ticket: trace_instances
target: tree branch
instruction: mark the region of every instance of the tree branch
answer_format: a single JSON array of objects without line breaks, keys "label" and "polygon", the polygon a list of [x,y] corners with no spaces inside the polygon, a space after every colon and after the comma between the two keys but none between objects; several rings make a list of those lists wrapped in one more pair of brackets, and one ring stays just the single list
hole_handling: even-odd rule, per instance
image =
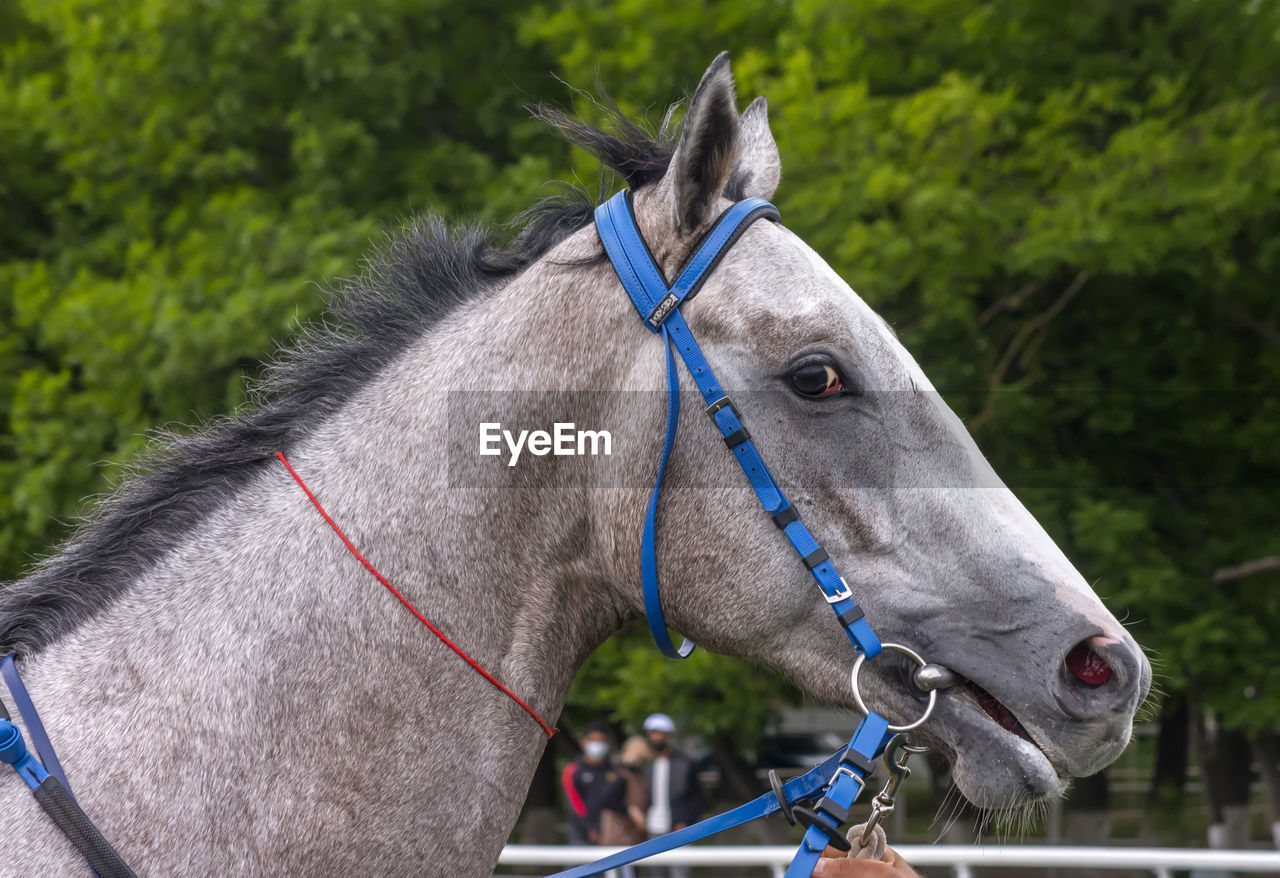
[{"label": "tree branch", "polygon": [[1081,271],[1051,305],[1044,311],[1024,323],[1006,348],[991,375],[989,381],[989,394],[982,411],[970,421],[969,428],[972,433],[976,433],[993,412],[996,398],[995,393],[1004,382],[1004,378],[1014,360],[1032,336],[1046,327],[1051,320],[1055,318],[1080,291],[1091,277],[1087,271]]},{"label": "tree branch", "polygon": [[1222,585],[1266,572],[1280,571],[1280,556],[1269,556],[1236,565],[1221,568],[1215,571],[1212,576],[1212,582],[1216,585]]},{"label": "tree branch", "polygon": [[1042,280],[1033,280],[1025,284],[1012,295],[999,299],[988,307],[976,320],[976,328],[982,328],[999,313],[1017,311],[1028,297],[1039,290],[1042,285]]},{"label": "tree branch", "polygon": [[1255,317],[1237,305],[1231,304],[1228,308],[1229,312],[1242,324],[1273,345],[1280,347],[1280,331],[1265,321]]}]

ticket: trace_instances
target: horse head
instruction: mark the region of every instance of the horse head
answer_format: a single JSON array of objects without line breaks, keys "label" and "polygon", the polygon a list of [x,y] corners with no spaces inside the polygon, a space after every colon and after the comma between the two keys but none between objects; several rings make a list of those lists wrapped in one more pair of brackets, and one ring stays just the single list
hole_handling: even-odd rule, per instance
[{"label": "horse head", "polygon": [[[1070,778],[1095,773],[1114,759],[1129,741],[1132,720],[1150,685],[1151,667],[1135,642],[1031,514],[994,473],[973,440],[890,328],[805,242],[778,223],[757,222],[732,246],[683,314],[777,480],[836,564],[877,633],[957,672],[962,683],[945,690],[920,736],[951,758],[956,785],[973,803],[996,806],[1061,794]],[[853,707],[849,668],[856,654],[784,536],[769,523],[730,456],[703,419],[690,415],[681,424],[657,527],[663,600],[668,623],[707,649],[764,662],[825,702]],[[772,198],[782,169],[762,98],[738,115],[727,55],[709,67],[691,101],[672,159],[663,176],[633,193],[636,222],[656,261],[669,277],[731,203],[753,196]],[[862,671],[865,700],[895,722],[908,722],[921,712],[922,695],[911,683],[914,665],[888,653]],[[632,545],[616,558],[618,580],[633,606],[642,606]],[[636,367],[636,387],[661,388],[660,355],[649,353]],[[634,507],[619,503],[601,511],[614,528],[635,530]],[[627,298],[613,279],[619,309]]]}]

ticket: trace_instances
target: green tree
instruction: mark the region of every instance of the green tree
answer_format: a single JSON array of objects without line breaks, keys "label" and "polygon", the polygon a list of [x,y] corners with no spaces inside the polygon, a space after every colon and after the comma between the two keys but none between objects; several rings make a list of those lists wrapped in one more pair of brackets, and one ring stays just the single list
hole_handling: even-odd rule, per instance
[{"label": "green tree", "polygon": [[[1019,0],[775,4],[758,0],[695,11],[669,0],[605,5],[569,0],[537,9],[524,22],[526,37],[550,42],[569,81],[589,79],[597,63],[636,107],[667,100],[673,81],[691,83],[715,49],[731,48],[743,97],[766,92],[785,165],[778,201],[789,226],[803,236],[891,322],[971,428],[997,467],[1154,655],[1164,689],[1188,687],[1229,725],[1260,732],[1280,725],[1280,645],[1271,634],[1280,620],[1275,574],[1214,588],[1210,575],[1218,567],[1277,552],[1280,540],[1273,525],[1280,428],[1275,389],[1280,378],[1280,110],[1274,64],[1280,21],[1277,5],[1210,2],[1060,4]],[[666,666],[653,680],[653,699],[676,681]]]},{"label": "green tree", "polygon": [[320,311],[323,300],[313,282],[350,273],[382,227],[424,207],[451,215],[508,215],[529,201],[563,161],[564,150],[520,109],[524,103],[561,90],[542,51],[517,44],[512,28],[499,25],[510,5],[498,2],[261,2],[195,3],[36,0],[0,6],[0,314],[0,481],[0,578],[13,577],[62,534],[84,496],[100,491],[143,446],[148,428],[224,414],[241,403],[244,383],[278,340]]}]

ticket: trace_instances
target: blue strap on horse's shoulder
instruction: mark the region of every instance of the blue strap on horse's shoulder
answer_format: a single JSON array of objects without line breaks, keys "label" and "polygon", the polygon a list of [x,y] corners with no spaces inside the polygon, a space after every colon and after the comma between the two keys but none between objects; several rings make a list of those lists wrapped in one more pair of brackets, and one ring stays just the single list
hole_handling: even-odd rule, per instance
[{"label": "blue strap on horse's shoulder", "polygon": [[[828,800],[843,803],[845,814],[861,789],[862,779],[871,769],[870,762],[881,754],[891,735],[887,730],[887,721],[873,713],[863,719],[847,747],[838,750],[812,769],[782,785],[783,798],[788,807],[824,794],[813,809],[823,821],[834,819],[826,816]],[[587,878],[701,840],[729,829],[783,811],[783,804],[772,791],[745,804],[682,829],[660,836],[592,862],[555,873],[547,878]],[[811,826],[804,838],[809,842],[811,833],[823,831]],[[803,845],[796,859],[801,857],[805,849]],[[819,855],[825,846],[825,840],[818,849]],[[838,833],[838,825],[828,831]]]},{"label": "blue strap on horse's shoulder", "polygon": [[729,248],[754,220],[762,218],[779,219],[778,209],[763,199],[752,198],[736,203],[719,218],[669,288],[636,225],[627,189],[601,204],[595,211],[596,228],[616,273],[646,327],[663,339],[667,373],[668,419],[659,468],[645,516],[641,550],[641,580],[646,616],[654,641],[664,656],[685,659],[695,647],[687,638],[678,649],[670,640],[661,604],[656,565],[656,517],[665,466],[673,448],[679,417],[679,385],[671,349],[678,351],[703,397],[707,412],[745,474],[762,507],[771,515],[810,571],[853,644],[870,658],[881,652],[881,645],[833,564],[804,525],[770,473],[737,410],[720,385],[678,307],[695,294]]},{"label": "blue strap on horse's shoulder", "polygon": [[20,728],[7,718],[0,719],[0,761],[11,766],[32,791],[36,790],[49,775],[42,765],[28,750]]},{"label": "blue strap on horse's shoulder", "polygon": [[13,653],[0,660],[0,672],[13,698],[20,716],[30,734],[37,754],[47,772],[57,778],[65,790],[70,794],[71,789],[55,751],[34,704],[18,672]]},{"label": "blue strap on horse's shoulder", "polygon": [[10,765],[31,790],[39,805],[86,859],[95,878],[135,878],[133,873],[80,808],[74,797],[53,747],[33,702],[19,674],[12,653],[0,660],[0,672],[32,739],[39,759],[28,750],[21,731],[0,704],[0,761]]}]

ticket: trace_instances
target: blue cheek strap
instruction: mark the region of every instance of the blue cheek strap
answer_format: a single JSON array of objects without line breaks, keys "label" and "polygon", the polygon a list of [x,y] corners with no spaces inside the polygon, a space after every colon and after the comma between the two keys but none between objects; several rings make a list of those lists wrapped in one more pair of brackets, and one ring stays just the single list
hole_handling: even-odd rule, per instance
[{"label": "blue cheek strap", "polygon": [[717,264],[754,220],[764,218],[780,221],[778,209],[760,197],[737,202],[721,216],[669,287],[636,226],[628,191],[623,190],[595,210],[596,228],[616,273],[647,329],[661,337],[665,352],[668,401],[667,425],[658,472],[645,516],[641,548],[641,579],[647,620],[656,645],[669,658],[686,658],[696,647],[687,637],[677,649],[669,636],[659,594],[656,555],[656,521],[663,476],[675,440],[679,415],[679,384],[672,348],[679,353],[703,398],[708,415],[742,469],[759,502],[796,551],[855,647],[869,658],[880,654],[882,647],[836,567],[801,520],[770,473],[743,422],[741,413],[723,390],[684,319],[679,307],[699,290]]}]

